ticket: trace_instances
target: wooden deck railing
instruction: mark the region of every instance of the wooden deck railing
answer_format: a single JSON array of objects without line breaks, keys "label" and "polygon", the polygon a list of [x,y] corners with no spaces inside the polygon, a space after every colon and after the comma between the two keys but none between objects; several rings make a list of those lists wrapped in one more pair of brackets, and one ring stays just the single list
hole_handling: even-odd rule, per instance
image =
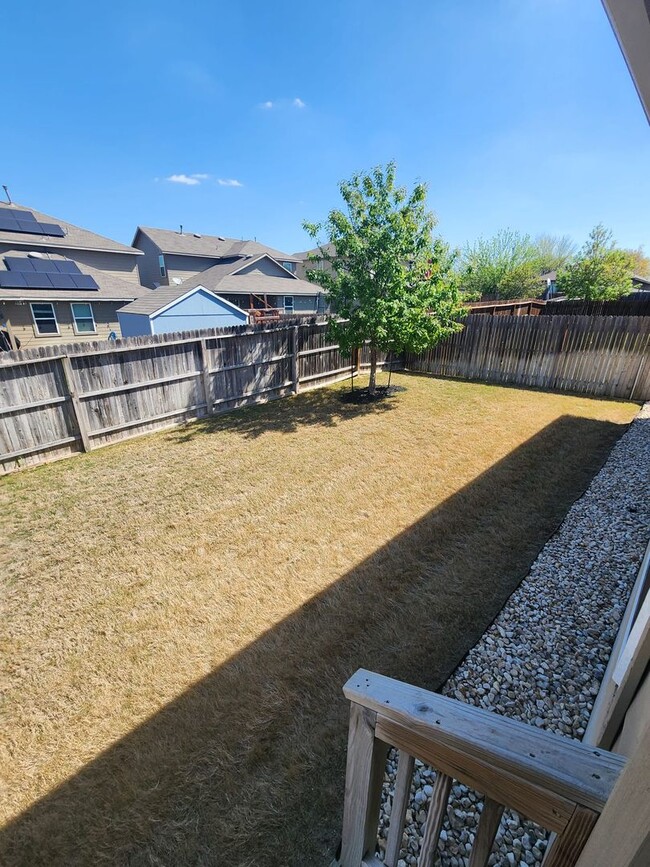
[{"label": "wooden deck railing", "polygon": [[471,867],[486,867],[504,807],[510,807],[557,835],[545,856],[544,867],[573,867],[626,762],[625,757],[559,736],[431,692],[361,669],[345,684],[344,693],[351,703],[341,858],[340,867],[379,867],[382,862],[375,856],[381,792],[387,753],[391,745],[400,751],[384,866],[397,867],[415,757],[437,770],[420,849],[418,867],[432,867],[453,778],[482,794],[485,799],[469,862]]}]

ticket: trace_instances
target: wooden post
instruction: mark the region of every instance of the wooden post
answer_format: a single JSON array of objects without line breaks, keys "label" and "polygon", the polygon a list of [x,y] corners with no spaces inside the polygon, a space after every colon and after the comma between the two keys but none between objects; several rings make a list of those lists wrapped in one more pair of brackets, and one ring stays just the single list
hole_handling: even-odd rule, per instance
[{"label": "wooden post", "polygon": [[376,844],[380,802],[385,762],[389,746],[375,737],[376,713],[352,702],[351,708],[348,744],[341,858],[340,867],[359,867],[367,854],[372,855]]},{"label": "wooden post", "polygon": [[361,347],[354,349],[355,355],[353,363],[355,368],[356,375],[361,372],[362,355],[362,348]]},{"label": "wooden post", "polygon": [[76,390],[70,359],[65,355],[60,358],[64,380],[71,402],[73,413],[80,437],[83,451],[88,453],[91,449],[91,444],[87,426],[82,412],[82,408]]},{"label": "wooden post", "polygon": [[298,354],[299,350],[299,326],[294,326],[291,330],[291,378],[293,382],[293,390],[294,394],[298,394],[299,390],[299,358]]},{"label": "wooden post", "polygon": [[199,341],[201,361],[201,368],[203,388],[206,406],[206,414],[211,416],[213,408],[213,404],[211,396],[211,381],[209,363],[209,358],[207,348],[207,340],[204,338]]}]

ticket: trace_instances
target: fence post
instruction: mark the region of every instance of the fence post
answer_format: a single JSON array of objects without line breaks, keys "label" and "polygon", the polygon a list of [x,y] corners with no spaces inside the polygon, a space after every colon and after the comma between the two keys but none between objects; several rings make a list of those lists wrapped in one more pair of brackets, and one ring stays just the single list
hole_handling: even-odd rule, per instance
[{"label": "fence post", "polygon": [[64,379],[70,400],[76,425],[81,439],[82,448],[84,452],[89,452],[91,448],[90,438],[88,434],[88,429],[82,411],[74,381],[74,377],[69,357],[67,355],[63,355],[60,360]]},{"label": "fence post", "polygon": [[294,394],[298,394],[299,390],[299,326],[292,326],[291,333],[291,376],[293,383],[293,390]]},{"label": "fence post", "polygon": [[201,368],[203,388],[206,406],[206,415],[212,415],[213,405],[211,398],[211,384],[209,362],[209,358],[207,350],[207,340],[203,337],[199,342],[201,361]]}]

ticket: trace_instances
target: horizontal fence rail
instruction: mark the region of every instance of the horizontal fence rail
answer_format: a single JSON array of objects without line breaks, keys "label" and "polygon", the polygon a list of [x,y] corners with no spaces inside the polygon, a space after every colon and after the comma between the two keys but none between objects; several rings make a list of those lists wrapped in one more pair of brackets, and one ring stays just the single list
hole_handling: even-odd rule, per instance
[{"label": "horizontal fence rail", "polygon": [[611,316],[650,316],[650,292],[639,292],[617,300],[605,301],[565,300],[549,301],[540,308],[541,315],[585,315],[598,316],[602,315]]},{"label": "horizontal fence rail", "polygon": [[650,318],[625,316],[488,316],[473,313],[465,319],[464,329],[421,355],[406,355],[405,363],[408,370],[466,379],[578,393],[594,396],[643,401],[650,398]]},{"label": "horizontal fence rail", "polygon": [[[369,366],[367,348],[346,358],[330,340],[326,323],[296,321],[268,327],[220,329],[98,343],[46,347],[0,354],[0,467],[3,473],[92,449],[175,424],[320,387],[355,374]],[[392,359],[393,366],[402,366],[402,359]],[[385,355],[380,355],[380,364],[386,366]]]}]

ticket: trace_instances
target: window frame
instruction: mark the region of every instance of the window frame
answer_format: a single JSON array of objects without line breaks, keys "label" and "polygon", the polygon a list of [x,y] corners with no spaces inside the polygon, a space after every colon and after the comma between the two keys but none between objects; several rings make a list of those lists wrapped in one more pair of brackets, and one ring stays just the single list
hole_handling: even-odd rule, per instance
[{"label": "window frame", "polygon": [[296,262],[280,261],[280,264],[287,270],[291,273],[294,274],[296,273]]},{"label": "window frame", "polygon": [[[47,337],[55,335],[60,335],[60,330],[54,302],[40,301],[38,302],[30,302],[30,308],[32,317],[35,336],[40,337]],[[49,319],[53,320],[55,325],[56,330],[49,332],[41,332],[38,323],[34,309],[35,306],[46,306],[44,305],[50,306],[52,313],[52,317],[46,317]]]},{"label": "window frame", "polygon": [[[291,295],[283,295],[283,308],[285,313],[289,312],[294,313],[295,311],[295,296]],[[291,299],[291,304],[287,306],[287,299]]]},{"label": "window frame", "polygon": [[[91,302],[83,301],[76,302],[70,302],[70,307],[74,333],[78,335],[97,334],[97,327],[93,309]],[[82,331],[77,326],[77,318],[84,320],[90,319],[92,321],[93,331]],[[80,317],[76,317],[74,310],[75,305],[82,305],[80,304],[86,305],[90,312],[90,316]]]},{"label": "window frame", "polygon": [[166,278],[167,276],[166,266],[164,258],[164,254],[159,254],[158,259],[159,271],[161,277]]}]

